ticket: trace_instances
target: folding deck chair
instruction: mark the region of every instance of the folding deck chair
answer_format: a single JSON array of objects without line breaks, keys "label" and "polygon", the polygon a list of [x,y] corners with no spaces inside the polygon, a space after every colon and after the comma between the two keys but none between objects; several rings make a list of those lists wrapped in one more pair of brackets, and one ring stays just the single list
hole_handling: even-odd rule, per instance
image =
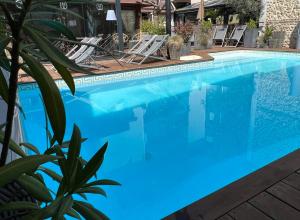
[{"label": "folding deck chair", "polygon": [[87,46],[87,49],[79,56],[74,60],[77,65],[88,68],[99,69],[103,69],[101,66],[97,65],[94,59],[92,54],[95,52],[96,48],[97,47],[95,47],[102,39],[101,37],[97,38],[93,38],[93,40],[88,43],[94,45],[96,45],[94,46]]},{"label": "folding deck chair", "polygon": [[[153,42],[149,47],[142,51],[137,53],[133,53],[133,55],[131,59],[130,58],[129,63],[135,63],[139,64],[139,65],[143,63],[149,58],[157,59],[162,60],[166,60],[166,58],[164,56],[156,56],[153,54],[155,54],[159,51],[160,51],[162,55],[163,55],[163,52],[161,50],[162,47],[165,43],[168,37],[168,35],[160,35],[156,36]],[[134,60],[139,57],[142,57],[142,60],[139,62],[135,62]]]},{"label": "folding deck chair", "polygon": [[225,42],[226,35],[228,30],[228,25],[220,25],[215,27],[215,31],[213,37],[213,42],[216,47],[217,45],[217,43],[220,42],[221,44],[219,46],[223,47]]},{"label": "folding deck chair", "polygon": [[[84,44],[82,44],[78,50],[72,54],[68,56],[67,56],[70,60],[74,60],[76,59],[84,53],[89,46]],[[97,38],[91,37],[93,38],[90,38],[86,39],[84,43],[90,44],[96,40],[94,39],[99,39]]]},{"label": "folding deck chair", "polygon": [[[77,45],[74,45],[72,49],[66,53],[66,56],[69,57],[73,54],[75,53],[76,49],[80,48],[80,44],[75,44]],[[88,37],[83,38],[80,42],[81,43],[87,43],[88,42],[90,38]]]},{"label": "folding deck chair", "polygon": [[134,57],[136,53],[139,53],[145,50],[155,39],[157,35],[144,35],[139,42],[134,45],[129,51],[125,52],[124,56],[118,60],[122,61],[120,62],[127,62],[133,55]]},{"label": "folding deck chair", "polygon": [[[247,27],[246,25],[237,25],[233,30],[229,38],[226,39],[226,43],[225,47],[237,47],[241,42],[241,40]],[[234,44],[232,45],[234,46],[230,46],[230,43]]]}]

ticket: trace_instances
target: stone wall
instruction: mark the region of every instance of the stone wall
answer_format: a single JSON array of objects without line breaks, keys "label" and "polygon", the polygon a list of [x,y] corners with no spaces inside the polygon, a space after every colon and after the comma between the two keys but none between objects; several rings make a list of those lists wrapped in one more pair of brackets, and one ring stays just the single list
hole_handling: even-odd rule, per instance
[{"label": "stone wall", "polygon": [[295,48],[296,46],[297,32],[300,25],[300,0],[267,0],[266,5],[266,17],[265,24],[273,27],[274,31],[285,32],[285,38],[282,46],[285,47]]}]

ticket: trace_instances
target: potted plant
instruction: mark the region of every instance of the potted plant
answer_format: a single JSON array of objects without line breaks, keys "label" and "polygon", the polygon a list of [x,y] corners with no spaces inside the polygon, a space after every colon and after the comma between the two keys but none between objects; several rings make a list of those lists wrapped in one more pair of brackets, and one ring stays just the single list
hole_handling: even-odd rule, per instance
[{"label": "potted plant", "polygon": [[207,49],[211,48],[213,43],[212,36],[212,23],[209,21],[202,21],[198,30],[196,34],[196,45],[195,45],[197,49]]},{"label": "potted plant", "polygon": [[257,28],[257,24],[255,20],[251,19],[247,23],[247,30],[245,31],[244,42],[244,47],[251,48],[256,48],[257,46],[257,38],[259,33],[259,29]]},{"label": "potted plant", "polygon": [[273,33],[273,27],[267,26],[266,26],[264,31],[262,35],[258,38],[258,43],[260,48],[269,48],[270,44],[271,39],[272,41]]},{"label": "potted plant", "polygon": [[167,46],[169,51],[170,59],[173,60],[180,60],[181,50],[183,46],[184,42],[183,38],[179,35],[174,35],[176,36],[173,36],[168,39]]},{"label": "potted plant", "polygon": [[193,24],[189,21],[185,23],[178,23],[175,27],[175,33],[183,38],[184,43],[183,43],[181,51],[181,55],[186,55],[190,53],[191,51],[191,46],[190,39],[193,34]]}]

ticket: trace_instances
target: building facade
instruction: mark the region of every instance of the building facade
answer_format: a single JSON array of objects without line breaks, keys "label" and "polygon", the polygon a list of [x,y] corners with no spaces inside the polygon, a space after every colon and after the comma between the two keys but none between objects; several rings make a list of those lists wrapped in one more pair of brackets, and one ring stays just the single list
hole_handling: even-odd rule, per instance
[{"label": "building facade", "polygon": [[297,37],[300,24],[300,0],[262,0],[262,7],[263,7],[261,19],[262,27],[267,25],[274,28],[274,32],[284,32],[283,47],[296,48],[296,43]]}]

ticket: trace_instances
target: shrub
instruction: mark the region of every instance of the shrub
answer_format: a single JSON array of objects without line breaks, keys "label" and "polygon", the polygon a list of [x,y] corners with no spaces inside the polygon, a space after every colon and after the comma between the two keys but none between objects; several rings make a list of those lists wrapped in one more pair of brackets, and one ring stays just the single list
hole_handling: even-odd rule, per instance
[{"label": "shrub", "polygon": [[248,29],[253,29],[257,28],[257,22],[255,20],[251,19],[246,23]]},{"label": "shrub", "polygon": [[178,22],[176,26],[175,27],[175,32],[176,34],[181,36],[183,39],[185,43],[187,43],[191,37],[193,33],[193,25],[192,23],[188,21],[189,22],[183,23],[185,24],[179,23]]},{"label": "shrub", "polygon": [[171,37],[168,39],[167,45],[170,49],[170,47],[176,48],[176,50],[180,50],[183,45],[184,41],[182,37],[180,35],[176,35]]},{"label": "shrub", "polygon": [[257,20],[259,17],[260,12],[261,2],[260,0],[226,0],[225,2],[227,3],[229,7],[230,7],[238,14],[240,21],[240,23],[243,23],[251,19]]},{"label": "shrub", "polygon": [[165,34],[165,27],[163,23],[159,21],[157,22],[146,21],[142,21],[141,28],[141,30],[142,32],[154,35],[161,35]]}]

